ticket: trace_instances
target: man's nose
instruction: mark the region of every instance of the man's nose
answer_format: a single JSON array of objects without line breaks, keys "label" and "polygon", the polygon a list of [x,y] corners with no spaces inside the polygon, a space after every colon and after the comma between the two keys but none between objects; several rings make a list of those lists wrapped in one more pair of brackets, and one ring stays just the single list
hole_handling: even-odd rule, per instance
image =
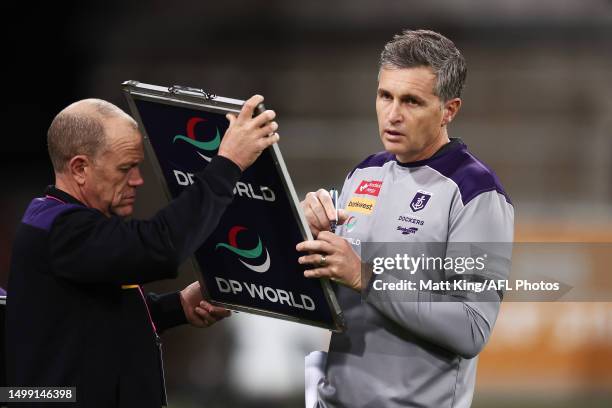
[{"label": "man's nose", "polygon": [[141,175],[139,167],[134,167],[131,172],[130,176],[128,180],[128,184],[133,187],[137,187],[143,184],[145,182],[144,181]]},{"label": "man's nose", "polygon": [[391,123],[397,123],[402,121],[403,119],[403,115],[401,111],[401,106],[399,102],[398,101],[394,101],[390,107],[389,111],[388,112],[388,121]]}]

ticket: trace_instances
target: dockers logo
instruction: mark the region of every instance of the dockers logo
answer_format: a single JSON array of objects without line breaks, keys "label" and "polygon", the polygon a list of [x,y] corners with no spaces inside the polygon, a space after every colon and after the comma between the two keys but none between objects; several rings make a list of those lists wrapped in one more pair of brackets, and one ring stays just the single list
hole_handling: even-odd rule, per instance
[{"label": "dockers logo", "polygon": [[431,197],[431,193],[419,190],[411,201],[410,206],[413,212],[416,212],[421,210],[424,209]]},{"label": "dockers logo", "polygon": [[[187,136],[180,135],[176,135],[173,140],[173,144],[178,140],[183,141],[193,146],[197,149],[207,152],[215,152],[220,146],[221,138],[218,127],[216,127],[216,135],[212,140],[206,141],[200,141],[196,140],[195,129],[196,125],[207,120],[199,117],[192,117],[187,121],[186,130]],[[211,153],[208,156],[196,150],[197,154],[204,159],[209,162],[212,160]]]},{"label": "dockers logo", "polygon": [[219,243],[215,246],[215,250],[221,248],[225,248],[235,254],[242,258],[251,259],[255,259],[260,258],[265,248],[265,261],[260,264],[251,264],[239,259],[242,264],[251,270],[259,273],[263,273],[269,270],[271,262],[270,261],[270,257],[267,248],[263,247],[260,237],[257,235],[258,243],[253,249],[242,249],[237,246],[237,237],[238,233],[248,229],[243,226],[233,226],[228,233],[228,240],[229,244],[223,243]]}]

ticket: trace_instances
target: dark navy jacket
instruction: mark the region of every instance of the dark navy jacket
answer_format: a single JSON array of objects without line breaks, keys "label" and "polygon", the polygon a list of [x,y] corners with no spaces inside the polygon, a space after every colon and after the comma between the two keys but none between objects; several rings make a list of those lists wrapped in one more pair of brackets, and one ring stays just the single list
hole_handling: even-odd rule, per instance
[{"label": "dark navy jacket", "polygon": [[[66,403],[70,407],[161,407],[163,396],[162,372],[158,356],[153,321],[159,332],[186,321],[178,293],[163,295],[147,294],[147,302],[153,322],[149,318],[146,306],[140,289],[122,289],[122,285],[139,284],[176,277],[179,264],[195,251],[214,229],[233,196],[233,189],[240,176],[240,169],[228,159],[218,156],[194,178],[194,184],[149,220],[124,220],[117,216],[107,217],[97,210],[88,208],[69,195],[53,187],[48,188],[45,197],[34,199],[26,210],[14,242],[9,280],[6,325],[7,381],[9,386],[76,386],[77,403]],[[52,407],[65,406],[53,402]]]}]

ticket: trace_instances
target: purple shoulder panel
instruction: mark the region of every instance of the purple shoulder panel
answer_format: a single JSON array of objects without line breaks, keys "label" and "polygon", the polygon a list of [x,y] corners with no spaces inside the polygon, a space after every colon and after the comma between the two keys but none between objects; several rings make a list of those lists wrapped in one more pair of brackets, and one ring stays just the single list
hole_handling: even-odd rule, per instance
[{"label": "purple shoulder panel", "polygon": [[45,198],[34,198],[28,207],[22,219],[22,223],[44,230],[49,231],[55,219],[61,214],[71,209],[82,208],[81,206],[74,204],[67,204],[53,199]]},{"label": "purple shoulder panel", "polygon": [[508,203],[512,204],[510,198],[503,188],[498,178],[494,172],[468,151],[464,144],[460,149],[453,151],[432,160],[427,165],[443,175],[453,180],[458,186],[460,191],[463,204],[466,205],[473,199],[482,193],[490,191],[496,191],[504,196]]},{"label": "purple shoulder panel", "polygon": [[390,161],[394,161],[395,157],[394,155],[385,151],[382,151],[369,156],[360,163],[349,173],[348,177],[349,179],[357,169],[361,169],[369,167],[382,167],[386,163]]}]

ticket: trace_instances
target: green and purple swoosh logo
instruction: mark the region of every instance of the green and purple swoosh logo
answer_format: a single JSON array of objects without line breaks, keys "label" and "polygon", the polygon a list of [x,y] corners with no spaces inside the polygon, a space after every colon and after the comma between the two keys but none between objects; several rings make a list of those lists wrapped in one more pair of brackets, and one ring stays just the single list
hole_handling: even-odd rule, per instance
[{"label": "green and purple swoosh logo", "polygon": [[242,258],[251,259],[255,259],[260,257],[265,249],[266,257],[265,261],[260,264],[251,264],[239,259],[239,261],[249,269],[259,273],[263,273],[269,270],[271,262],[267,248],[263,247],[261,240],[258,235],[258,243],[253,249],[243,249],[238,247],[237,242],[237,235],[240,231],[247,230],[247,227],[237,225],[231,228],[228,234],[228,244],[224,243],[219,243],[215,246],[215,250],[220,248],[224,248],[237,255]]},{"label": "green and purple swoosh logo", "polygon": [[350,232],[353,230],[357,223],[357,219],[353,216],[350,216],[345,222],[346,231],[349,232]]},{"label": "green and purple swoosh logo", "polygon": [[[173,144],[178,140],[183,141],[191,145],[197,149],[209,152],[215,151],[219,148],[221,140],[221,136],[218,128],[216,128],[216,135],[212,140],[206,141],[197,141],[195,134],[195,128],[198,123],[205,122],[205,119],[197,117],[193,117],[188,120],[186,128],[187,136],[181,135],[176,135],[173,140]],[[196,150],[196,153],[207,161],[211,161],[212,157],[205,155]]]}]

